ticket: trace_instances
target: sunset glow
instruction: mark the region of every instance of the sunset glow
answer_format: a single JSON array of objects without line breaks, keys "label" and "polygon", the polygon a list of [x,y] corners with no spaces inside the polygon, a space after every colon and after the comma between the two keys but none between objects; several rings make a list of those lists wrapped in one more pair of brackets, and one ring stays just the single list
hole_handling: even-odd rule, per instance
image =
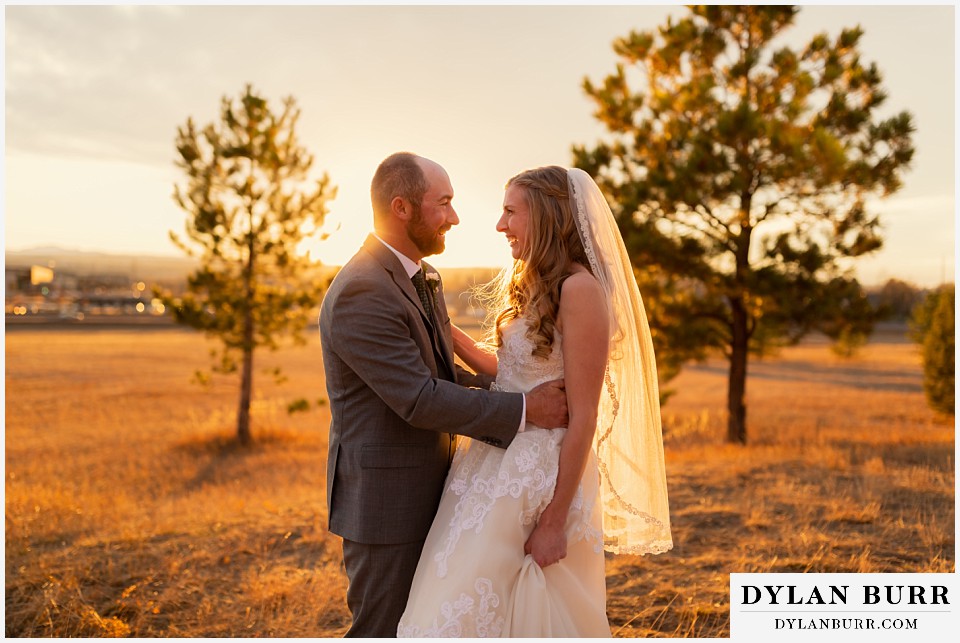
[{"label": "sunset glow", "polygon": [[[505,180],[522,169],[549,164],[570,165],[572,144],[597,142],[604,134],[580,85],[585,76],[597,81],[616,67],[611,41],[633,29],[652,29],[685,13],[683,6],[311,7],[53,7],[14,6],[6,8],[6,153],[5,248],[12,250],[49,246],[120,253],[177,255],[167,231],[180,231],[185,217],[170,198],[179,175],[173,164],[175,131],[191,115],[201,126],[215,119],[221,96],[236,96],[248,81],[279,107],[281,97],[293,95],[302,109],[298,134],[315,159],[314,174],[328,173],[338,192],[324,230],[332,236],[307,248],[326,264],[341,264],[355,252],[370,229],[369,182],[377,163],[393,151],[409,150],[441,162],[451,175],[461,224],[449,234],[446,253],[433,259],[437,266],[499,266],[509,261],[509,245],[495,230]],[[887,113],[909,109],[917,124],[915,161],[899,194],[877,205],[885,230],[884,250],[856,265],[862,281],[875,284],[893,276],[931,286],[954,272],[954,68],[954,7],[803,6],[786,44],[802,43],[815,33],[862,25],[864,57],[879,64],[888,93]]]}]

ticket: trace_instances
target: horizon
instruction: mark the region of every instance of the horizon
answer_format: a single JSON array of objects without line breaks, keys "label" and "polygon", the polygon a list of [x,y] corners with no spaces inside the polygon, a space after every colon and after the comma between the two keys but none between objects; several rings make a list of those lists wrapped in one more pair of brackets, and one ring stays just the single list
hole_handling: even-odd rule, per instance
[{"label": "horizon", "polygon": [[[312,178],[326,171],[338,190],[323,230],[332,236],[306,244],[311,256],[328,265],[341,265],[359,248],[370,229],[369,182],[380,159],[404,148],[440,162],[450,173],[461,223],[448,235],[446,252],[430,259],[438,267],[502,267],[510,262],[509,246],[495,229],[506,179],[524,168],[572,162],[571,146],[609,140],[580,84],[585,77],[597,83],[616,68],[612,40],[635,30],[650,30],[687,13],[681,4],[650,6],[286,6],[10,6],[5,13],[6,59],[5,252],[21,252],[43,245],[94,253],[184,257],[168,239],[168,231],[181,232],[185,216],[170,196],[181,175],[173,164],[175,130],[190,116],[201,126],[215,119],[221,97],[235,98],[248,81],[275,106],[282,96],[294,95],[301,110],[298,138],[315,159]],[[949,5],[904,6],[803,6],[781,44],[798,47],[819,31],[835,37],[842,27],[863,26],[863,60],[878,63],[889,96],[877,117],[908,110],[914,117],[916,154],[897,194],[869,205],[880,216],[883,248],[851,264],[860,283],[882,283],[892,278],[931,287],[955,275],[954,119],[954,7]],[[421,84],[407,82],[410,68],[420,70]],[[410,46],[392,47],[399,29]],[[63,109],[62,96],[70,96],[70,109]],[[161,56],[173,40],[179,48]]]},{"label": "horizon", "polygon": [[[177,260],[185,262],[192,262],[197,260],[182,254],[149,254],[96,250],[87,250],[54,246],[39,246],[25,249],[6,249],[6,253],[14,253],[29,256],[37,256],[59,254],[69,256],[100,256],[117,260]],[[890,280],[899,280],[920,290],[933,290],[943,285],[955,283],[954,274],[949,278],[934,284],[922,284],[894,276],[884,280],[871,282],[858,280],[862,287],[868,290],[881,288]],[[504,266],[479,264],[469,265],[437,266],[434,256],[429,258],[431,264],[443,273],[447,271],[479,271],[500,270]],[[341,269],[344,263],[330,263],[321,261],[321,267]]]}]

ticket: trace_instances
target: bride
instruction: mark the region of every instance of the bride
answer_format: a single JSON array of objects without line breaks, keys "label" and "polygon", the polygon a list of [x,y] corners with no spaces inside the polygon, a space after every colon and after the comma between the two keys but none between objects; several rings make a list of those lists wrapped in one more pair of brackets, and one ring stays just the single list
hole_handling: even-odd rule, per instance
[{"label": "bride", "polygon": [[456,354],[474,370],[496,376],[495,389],[524,392],[545,381],[564,377],[569,411],[569,428],[549,430],[528,423],[505,451],[474,440],[457,450],[436,516],[424,546],[397,634],[402,637],[609,637],[603,553],[658,554],[672,549],[663,455],[655,361],[648,324],[628,257],[607,202],[592,179],[584,171],[553,166],[526,171],[508,181],[498,230],[506,235],[515,262],[495,283],[497,315],[491,333],[494,354],[454,327]]}]

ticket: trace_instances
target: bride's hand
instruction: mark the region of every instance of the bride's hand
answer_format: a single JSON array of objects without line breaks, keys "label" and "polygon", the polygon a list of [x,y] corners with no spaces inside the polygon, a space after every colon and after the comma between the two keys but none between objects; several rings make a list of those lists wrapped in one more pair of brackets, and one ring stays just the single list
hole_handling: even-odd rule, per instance
[{"label": "bride's hand", "polygon": [[556,526],[541,522],[533,531],[525,544],[524,550],[526,554],[532,555],[536,563],[543,568],[558,562],[567,556],[567,539],[562,525]]}]

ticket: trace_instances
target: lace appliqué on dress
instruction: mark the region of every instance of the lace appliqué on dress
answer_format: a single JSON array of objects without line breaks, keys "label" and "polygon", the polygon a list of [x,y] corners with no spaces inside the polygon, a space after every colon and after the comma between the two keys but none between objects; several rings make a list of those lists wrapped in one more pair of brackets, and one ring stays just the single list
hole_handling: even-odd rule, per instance
[{"label": "lace appliqu\u00e9 on dress", "polygon": [[546,381],[562,378],[563,374],[562,349],[562,338],[559,333],[555,334],[554,343],[550,354],[545,358],[539,358],[532,355],[534,343],[524,335],[527,325],[523,319],[516,319],[503,329],[502,344],[497,350],[498,366],[498,374],[494,384],[495,390],[520,391],[527,391]]},{"label": "lace appliqu\u00e9 on dress", "polygon": [[[474,583],[475,597],[462,592],[456,600],[444,602],[440,608],[440,616],[434,620],[431,626],[425,629],[412,625],[407,625],[401,620],[398,629],[398,636],[404,638],[446,638],[481,637],[498,637],[503,629],[504,617],[497,615],[496,608],[501,604],[501,598],[493,590],[492,580],[480,577]],[[471,625],[470,621],[462,618],[474,612],[473,631],[464,631],[464,624]]]},{"label": "lace appliqu\u00e9 on dress", "polygon": [[554,457],[541,460],[539,456],[544,450],[558,452],[562,434],[553,436],[541,430],[536,440],[527,435],[518,436],[502,459],[485,457],[495,448],[481,442],[472,441],[467,448],[458,450],[458,460],[462,451],[471,451],[470,457],[463,456],[459,464],[455,462],[448,484],[448,491],[460,498],[454,510],[445,542],[435,556],[437,576],[443,578],[448,572],[448,559],[454,552],[463,532],[472,530],[480,534],[485,519],[498,499],[509,496],[515,499],[523,498],[524,510],[518,516],[522,525],[532,524],[552,499],[558,472],[558,459]]},{"label": "lace appliqu\u00e9 on dress", "polygon": [[[519,521],[524,526],[533,524],[553,498],[559,467],[559,453],[565,429],[547,431],[528,425],[527,430],[519,434],[505,452],[475,440],[457,450],[448,481],[448,491],[460,498],[454,510],[445,542],[434,556],[437,576],[442,578],[448,574],[448,562],[465,530],[480,533],[485,520],[498,499],[509,496],[515,499],[523,498]],[[533,342],[522,333],[527,325],[517,320],[505,328],[503,345],[498,349],[498,376],[491,388],[495,390],[529,390],[539,383],[563,377],[561,338],[557,333],[552,353],[545,359],[532,356]],[[592,496],[585,503],[581,484],[571,505],[570,511],[577,524],[572,542],[586,537],[599,552],[602,548],[602,532],[589,523],[595,500]]]}]

